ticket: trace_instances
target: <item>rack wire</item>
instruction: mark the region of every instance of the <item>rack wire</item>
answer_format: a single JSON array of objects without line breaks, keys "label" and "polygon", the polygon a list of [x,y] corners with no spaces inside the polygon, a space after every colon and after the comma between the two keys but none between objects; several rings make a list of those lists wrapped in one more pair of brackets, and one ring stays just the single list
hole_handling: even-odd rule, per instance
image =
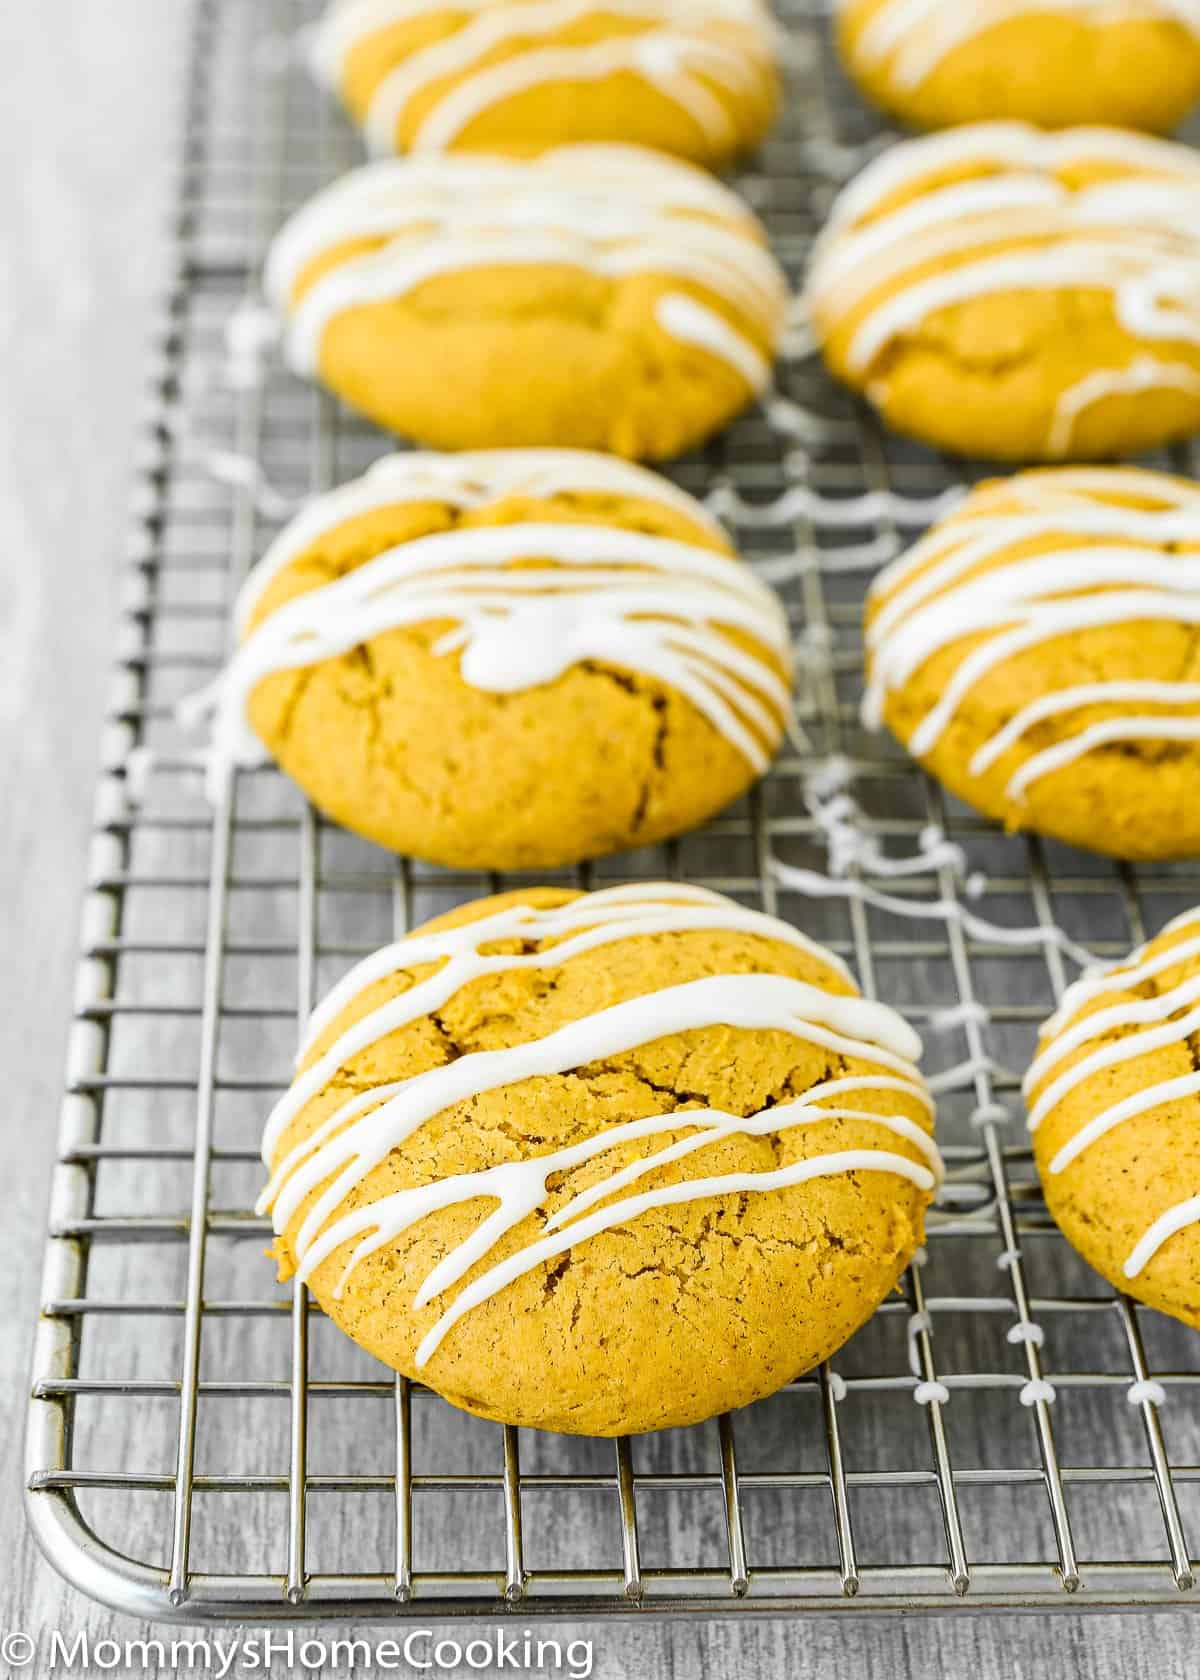
[{"label": "rack wire", "polygon": [[[617,1443],[541,1435],[472,1420],[376,1364],[337,1332],[299,1288],[275,1286],[253,1207],[261,1114],[288,1077],[298,1015],[353,960],[418,920],[505,883],[400,861],[322,822],[274,771],[240,773],[229,802],[210,810],[173,706],[223,659],[233,591],[293,501],[354,475],[388,447],[381,435],[274,366],[228,359],[226,324],[254,293],[264,247],[287,210],[360,157],[356,138],[308,82],[295,49],[311,0],[195,0],[171,287],[157,333],[126,577],[127,603],[98,793],[31,1400],[27,1508],[45,1553],[76,1586],[125,1611],[174,1620],[766,1611],[1118,1606],[1197,1602],[1190,1536],[1200,1527],[1200,1341],[1178,1324],[1115,1296],[1066,1246],[1043,1210],[1020,1119],[1015,1077],[1072,969],[1069,938],[1113,956],[1200,895],[1196,868],[1137,870],[995,831],[919,775],[895,747],[859,728],[861,600],[867,568],[917,532],[964,467],[891,437],[796,344],[779,368],[778,395],[672,474],[726,515],[747,558],[783,591],[803,655],[798,715],[808,746],[787,751],[752,797],[694,836],[567,875],[585,885],[666,875],[699,882],[801,923],[853,962],[864,988],[902,1007],[926,1037],[950,1171],[922,1264],[833,1362],[737,1417]],[[791,93],[784,118],[742,185],[794,279],[839,183],[878,143],[877,123],[840,80],[822,14],[792,0],[783,9]],[[858,863],[828,880],[830,759],[857,801]],[[917,856],[927,867],[900,877],[881,871],[878,855]]]}]

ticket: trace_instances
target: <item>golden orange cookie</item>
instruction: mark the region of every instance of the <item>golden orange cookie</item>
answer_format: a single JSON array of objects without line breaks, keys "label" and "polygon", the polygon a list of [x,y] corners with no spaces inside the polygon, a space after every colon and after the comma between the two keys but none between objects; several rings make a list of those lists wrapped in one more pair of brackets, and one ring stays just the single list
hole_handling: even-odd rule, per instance
[{"label": "golden orange cookie", "polygon": [[1118,857],[1152,859],[1200,856],[1200,488],[1176,477],[1129,469],[1058,469],[1032,472],[980,485],[907,554],[881,573],[869,593],[866,622],[868,681],[865,714],[869,724],[885,723],[917,759],[956,795],[1012,829],[1029,829]]},{"label": "golden orange cookie", "polygon": [[1200,1077],[1195,1046],[1200,1027],[1200,911],[1192,910],[1171,921],[1157,937],[1099,975],[1085,977],[1067,990],[1061,1006],[1042,1030],[1038,1053],[1025,1082],[1036,1161],[1048,1207],[1072,1245],[1117,1288],[1200,1329]]},{"label": "golden orange cookie", "polygon": [[807,288],[811,321],[831,371],[867,396],[894,429],[956,453],[1015,459],[1083,460],[1141,453],[1200,430],[1200,156],[1189,148],[1114,129],[1072,129],[1049,135],[1021,124],[972,125],[895,146],[871,163],[840,195],[814,255]]},{"label": "golden orange cookie", "polygon": [[1175,127],[1200,98],[1200,7],[1192,0],[839,0],[836,37],[843,64],[868,98],[912,127],[930,129],[993,120],[1019,120],[1050,128],[1097,124],[1163,133]]},{"label": "golden orange cookie", "polygon": [[699,504],[656,475],[620,460],[568,451],[503,451],[444,457],[405,454],[380,461],[365,478],[316,501],[288,527],[252,574],[239,602],[240,649],[216,686],[195,704],[215,710],[214,773],[271,754],[329,816],[384,846],[450,866],[500,869],[553,867],[679,834],[726,806],[762,772],[779,743],[789,705],[790,644],[786,618],[773,592],[732,554],[725,534]]},{"label": "golden orange cookie", "polygon": [[786,303],[786,281],[766,248],[764,231],[739,198],[699,169],[632,147],[579,146],[524,160],[456,155],[382,162],[351,173],[320,194],[288,221],[270,252],[265,285],[286,324],[288,360],[299,374],[315,377],[381,426],[441,449],[545,445],[603,449],[630,457],[663,458],[695,445],[742,410],[767,385]]},{"label": "golden orange cookie", "polygon": [[436,0],[341,0],[330,7],[313,40],[312,59],[317,77],[340,96],[376,153],[458,150],[530,154],[564,143],[612,141],[639,144],[718,169],[758,142],[771,122],[778,98],[773,24],[759,0],[473,0],[451,7]]},{"label": "golden orange cookie", "polygon": [[923,1216],[940,1173],[917,1035],[890,1009],[862,998],[838,959],[788,925],[700,889],[663,882],[580,894],[542,887],[482,900],[434,921],[360,965],[330,994],[309,1024],[296,1079],[267,1122],[263,1154],[272,1174],[259,1208],[272,1214],[283,1275],[299,1270],[332,1320],[381,1361],[430,1385],[460,1408],[508,1423],[606,1436],[691,1423],[765,1395],[834,1352],[890,1291],[922,1238]]}]

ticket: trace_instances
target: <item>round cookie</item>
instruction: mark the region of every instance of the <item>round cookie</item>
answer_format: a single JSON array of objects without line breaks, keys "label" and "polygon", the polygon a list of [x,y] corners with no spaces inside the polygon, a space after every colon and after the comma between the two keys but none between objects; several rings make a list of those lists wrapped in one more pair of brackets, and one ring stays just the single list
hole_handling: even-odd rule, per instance
[{"label": "round cookie", "polygon": [[298,1270],[332,1319],[372,1354],[479,1416],[572,1433],[616,1435],[695,1422],[765,1395],[834,1352],[888,1294],[922,1238],[923,1215],[941,1171],[917,1036],[892,1010],[861,998],[840,961],[792,927],[704,890],[666,883],[612,888],[586,895],[542,887],[466,905],[366,960],[329,995],[310,1022],[295,1082],[268,1119],[262,1152],[272,1174],[259,1208],[272,1214],[283,1276]]},{"label": "round cookie", "polygon": [[214,711],[213,769],[218,786],[229,762],[258,763],[266,749],[327,815],[384,846],[450,866],[497,869],[554,867],[684,832],[731,802],[767,767],[789,711],[790,639],[779,600],[731,553],[726,536],[699,504],[659,477],[626,462],[569,451],[505,451],[444,457],[405,454],[380,461],[362,480],[315,501],[286,529],[251,575],[238,603],[239,650],[215,685],[190,703],[192,712]]},{"label": "round cookie", "polygon": [[1145,452],[1200,429],[1200,156],[1186,147],[1116,130],[1080,129],[1049,135],[1016,123],[970,126],[898,145],[870,164],[839,196],[815,251],[807,289],[811,322],[831,371],[867,396],[892,428],[953,452],[1009,459],[1084,460]]},{"label": "round cookie", "polygon": [[867,683],[863,719],[873,728],[885,722],[916,759],[958,797],[1013,830],[1025,828],[1121,858],[1159,859],[1200,855],[1200,489],[1181,479],[1135,469],[1037,470],[979,486],[907,554],[879,574],[867,598]]},{"label": "round cookie", "polygon": [[1024,1081],[1035,1158],[1048,1208],[1073,1246],[1115,1287],[1200,1329],[1200,1083],[1195,1048],[1200,1019],[1200,909],[1173,919],[1158,936],[1119,963],[1068,988],[1057,1011],[1043,1027],[1037,1055]]},{"label": "round cookie", "polygon": [[456,155],[381,162],[351,173],[315,197],[286,224],[271,249],[265,277],[269,297],[286,320],[286,353],[295,372],[316,378],[381,426],[442,449],[558,444],[656,460],[688,449],[728,421],[766,387],[784,313],[787,286],[756,219],[733,193],[692,167],[634,147],[566,147],[530,161]]},{"label": "round cookie", "polygon": [[1095,124],[1165,133],[1176,126],[1200,97],[1200,7],[1195,0],[838,0],[836,40],[845,67],[868,99],[913,128],[933,129],[994,120],[1014,120],[1052,129]]},{"label": "round cookie", "polygon": [[760,141],[772,121],[778,99],[774,27],[760,0],[473,0],[447,8],[437,0],[344,0],[331,6],[313,38],[314,73],[342,99],[375,154],[455,151],[531,154],[565,143],[611,141],[638,144],[718,170]]}]

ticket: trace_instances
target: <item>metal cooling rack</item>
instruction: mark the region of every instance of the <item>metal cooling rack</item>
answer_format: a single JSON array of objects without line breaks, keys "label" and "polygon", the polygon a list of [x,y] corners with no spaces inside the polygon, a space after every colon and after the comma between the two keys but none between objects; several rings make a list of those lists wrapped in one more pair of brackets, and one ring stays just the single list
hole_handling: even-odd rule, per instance
[{"label": "metal cooling rack", "polygon": [[[1021,1122],[1015,1078],[1071,968],[1053,928],[1114,955],[1200,895],[1197,870],[1134,870],[998,832],[946,800],[889,743],[862,735],[856,717],[863,566],[920,528],[920,502],[955,483],[962,468],[888,436],[799,349],[779,369],[780,407],[747,417],[675,475],[724,507],[746,553],[785,593],[806,662],[798,713],[810,745],[787,752],[752,798],[697,835],[578,873],[583,884],[668,875],[699,881],[803,924],[849,958],[866,988],[903,1007],[926,1036],[950,1173],[923,1264],[828,1367],[735,1418],[613,1444],[516,1431],[473,1420],[367,1359],[304,1296],[275,1286],[253,1206],[261,1114],[288,1076],[298,1014],[354,959],[411,923],[501,883],[400,862],[321,822],[274,772],[241,774],[229,807],[212,812],[172,709],[223,657],[233,590],[293,500],[354,475],[386,447],[383,437],[272,365],[256,381],[226,361],[223,335],[283,214],[360,156],[356,139],[308,82],[291,46],[310,0],[196,0],[173,250],[174,278],[158,333],[126,578],[128,600],[98,796],[34,1376],[28,1455],[30,1520],[47,1555],[75,1585],[125,1611],[176,1620],[625,1612],[1122,1606],[1196,1602],[1188,1536],[1200,1532],[1200,1337],[1117,1297],[1070,1252],[1043,1212]],[[877,133],[832,63],[824,18],[788,4],[790,102],[757,168],[741,180],[794,278],[836,187]],[[830,895],[783,886],[775,868],[824,869],[828,823],[806,779],[834,753],[851,769],[863,832],[891,856],[912,856],[932,823],[966,852],[918,875],[882,876],[870,857]],[[869,519],[843,500],[871,489],[896,493]],[[1036,930],[1023,948],[997,942],[989,923]]]}]

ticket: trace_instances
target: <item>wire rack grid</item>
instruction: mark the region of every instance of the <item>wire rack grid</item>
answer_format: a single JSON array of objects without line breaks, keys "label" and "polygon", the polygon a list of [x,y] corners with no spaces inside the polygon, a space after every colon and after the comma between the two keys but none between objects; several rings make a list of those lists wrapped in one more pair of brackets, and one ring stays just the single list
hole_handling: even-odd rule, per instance
[{"label": "wire rack grid", "polygon": [[[1181,1326],[1117,1297],[1068,1250],[1041,1207],[1015,1094],[1036,1030],[1072,972],[1073,940],[1113,956],[1200,894],[1196,869],[1134,870],[996,831],[955,804],[857,721],[863,577],[928,520],[933,498],[961,481],[964,468],[885,435],[798,342],[779,368],[777,396],[673,474],[727,516],[747,558],[784,593],[803,658],[798,717],[805,735],[748,800],[697,835],[569,875],[584,885],[663,875],[694,880],[801,923],[851,960],[865,989],[901,1006],[926,1036],[950,1172],[922,1263],[834,1362],[735,1418],[616,1443],[540,1435],[473,1421],[367,1359],[295,1288],[274,1286],[254,1205],[260,1117],[287,1077],[298,1016],[351,961],[423,917],[506,883],[399,861],[323,823],[275,772],[241,772],[228,800],[211,810],[173,709],[224,657],[233,590],[293,503],[359,471],[387,447],[383,437],[273,365],[229,361],[228,320],[254,294],[264,247],[286,211],[359,157],[357,140],[308,82],[295,50],[310,0],[195,0],[170,294],[157,333],[126,580],[128,597],[97,802],[28,1435],[28,1513],[41,1546],[68,1579],[118,1609],[173,1620],[831,1610],[1123,1606],[1197,1601],[1188,1535],[1200,1527],[1200,1346]],[[822,14],[787,0],[788,109],[755,168],[740,179],[794,279],[838,183],[879,141],[874,120],[839,79]],[[837,880],[824,873],[836,837],[856,850]]]}]

